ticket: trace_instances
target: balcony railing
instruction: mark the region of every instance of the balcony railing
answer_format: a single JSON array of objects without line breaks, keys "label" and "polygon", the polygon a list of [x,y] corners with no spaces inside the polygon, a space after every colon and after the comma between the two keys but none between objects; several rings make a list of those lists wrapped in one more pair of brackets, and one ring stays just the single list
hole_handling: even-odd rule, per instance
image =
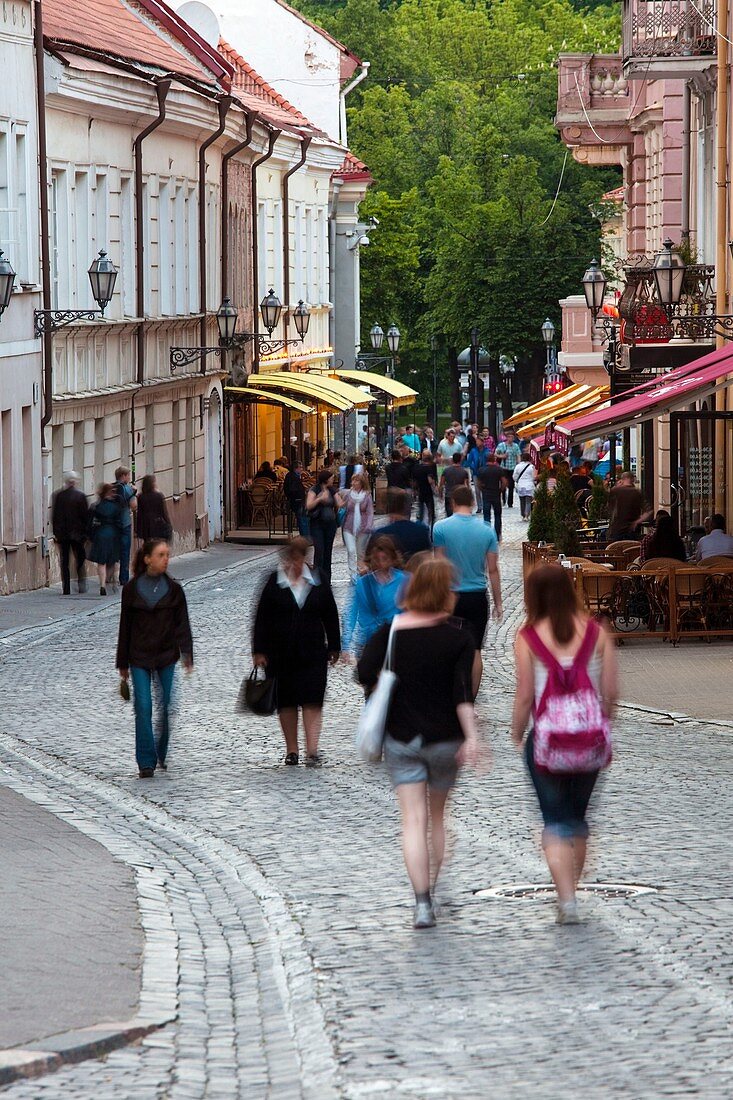
[{"label": "balcony railing", "polygon": [[716,0],[624,0],[624,69],[627,75],[643,76],[646,72],[684,75],[704,67],[714,59],[716,54]]},{"label": "balcony railing", "polygon": [[558,97],[555,124],[562,132],[563,141],[573,148],[584,147],[622,146],[631,140],[628,119],[630,104],[630,86],[623,72],[623,61],[620,55],[561,54],[559,58],[558,77]]},{"label": "balcony railing", "polygon": [[619,303],[619,311],[623,324],[621,338],[623,343],[631,345],[668,342],[675,336],[689,340],[711,342],[719,330],[729,328],[728,321],[733,322],[733,318],[716,316],[715,267],[711,265],[687,265],[685,272],[682,297],[678,305],[663,309],[656,300],[653,269],[649,258],[643,257],[637,265],[625,267],[626,284]]}]

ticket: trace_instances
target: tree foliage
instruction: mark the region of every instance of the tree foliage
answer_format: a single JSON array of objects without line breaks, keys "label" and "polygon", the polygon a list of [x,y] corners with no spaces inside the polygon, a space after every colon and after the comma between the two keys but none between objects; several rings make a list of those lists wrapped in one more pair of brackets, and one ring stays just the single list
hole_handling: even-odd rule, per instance
[{"label": "tree foliage", "polygon": [[552,498],[548,486],[549,471],[545,468],[541,473],[536,488],[528,528],[527,536],[529,541],[537,543],[542,542],[548,543],[552,542],[553,522]]},{"label": "tree foliage", "polygon": [[547,315],[560,327],[559,298],[578,291],[582,271],[599,248],[601,195],[619,183],[617,170],[581,167],[565,150],[554,126],[557,86],[556,58],[560,52],[616,52],[620,33],[618,5],[609,0],[387,0],[300,0],[299,7],[371,64],[370,76],[349,98],[349,145],[368,165],[376,181],[363,209],[380,220],[362,257],[363,342],[372,323],[398,323],[404,334],[400,355],[402,375],[428,390],[432,383],[428,350],[430,335],[440,335],[444,347],[465,347],[471,326],[477,324],[491,353],[517,356],[520,370],[540,346],[539,328]]}]

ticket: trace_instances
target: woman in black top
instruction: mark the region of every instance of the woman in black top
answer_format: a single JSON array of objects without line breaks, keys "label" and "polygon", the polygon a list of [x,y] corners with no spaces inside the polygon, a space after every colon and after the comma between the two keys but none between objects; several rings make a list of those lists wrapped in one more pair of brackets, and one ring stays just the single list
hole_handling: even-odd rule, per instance
[{"label": "woman in black top", "polygon": [[331,469],[323,469],[318,474],[315,485],[307,492],[306,507],[310,523],[310,532],[314,548],[314,565],[322,571],[329,583],[331,579],[332,565],[332,550],[337,528],[337,504],[334,488],[335,475]]},{"label": "woman in black top", "polygon": [[[193,646],[186,599],[182,586],[167,574],[170,549],[165,539],[149,539],[137,553],[133,578],[123,587],[116,664],[123,680],[133,679],[136,743],[136,757],[141,779],[153,777],[156,766],[166,771],[166,757],[170,733],[170,706],[176,665],[180,657],[187,672],[193,668]],[[153,727],[152,683],[155,678],[158,682],[159,712],[156,719],[157,737]]]},{"label": "woman in black top", "polygon": [[272,468],[270,463],[267,461],[263,461],[255,475],[255,480],[260,479],[268,480],[274,483],[277,483],[278,479],[277,475]]},{"label": "woman in black top", "polygon": [[639,560],[643,563],[652,559],[661,557],[676,559],[682,562],[687,562],[687,555],[684,543],[679,534],[674,520],[668,511],[660,510],[656,513],[654,529],[641,540]]},{"label": "woman in black top", "polygon": [[157,489],[157,482],[154,475],[146,475],[142,480],[141,491],[137,498],[136,527],[136,533],[138,538],[144,541],[156,538],[160,538],[170,542],[172,535],[172,527],[168,514],[164,494]]},{"label": "woman in black top", "polygon": [[[476,652],[471,633],[464,629],[462,622],[451,617],[455,601],[452,566],[446,559],[426,559],[420,563],[410,580],[404,602],[405,612],[394,620],[392,667],[398,678],[389,713],[384,749],[385,760],[401,806],[404,860],[416,897],[415,928],[431,927],[436,923],[431,898],[430,851],[428,840],[428,819],[431,825],[434,863],[432,882],[437,880],[445,850],[444,808],[461,764],[475,763],[478,751],[473,701],[472,679]],[[390,627],[384,626],[368,641],[358,665],[358,679],[369,690],[375,686],[387,652]]]},{"label": "woman in black top", "polygon": [[281,567],[269,576],[258,602],[252,638],[253,663],[266,669],[277,681],[278,712],[286,746],[285,764],[297,765],[299,761],[298,740],[298,710],[302,707],[308,765],[320,764],[318,748],[327,678],[327,667],[338,660],[341,646],[338,610],[328,581],[317,568],[309,569],[305,559],[311,544],[306,538],[296,537],[281,551]]}]

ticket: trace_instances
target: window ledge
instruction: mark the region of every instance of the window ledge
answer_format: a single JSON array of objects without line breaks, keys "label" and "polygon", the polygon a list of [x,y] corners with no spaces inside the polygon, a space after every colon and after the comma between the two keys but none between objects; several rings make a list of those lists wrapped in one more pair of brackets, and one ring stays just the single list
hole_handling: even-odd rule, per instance
[{"label": "window ledge", "polygon": [[2,544],[3,548],[6,553],[10,553],[18,551],[22,543],[18,543],[16,544]]}]

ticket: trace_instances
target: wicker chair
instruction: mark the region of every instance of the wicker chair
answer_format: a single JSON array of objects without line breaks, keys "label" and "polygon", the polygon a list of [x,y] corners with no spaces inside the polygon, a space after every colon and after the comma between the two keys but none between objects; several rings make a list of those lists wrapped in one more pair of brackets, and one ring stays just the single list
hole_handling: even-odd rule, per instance
[{"label": "wicker chair", "polygon": [[272,534],[274,514],[273,506],[274,496],[273,490],[269,488],[261,481],[256,481],[250,489],[249,495],[251,515],[250,520],[253,527],[257,526],[258,521],[264,521],[268,531],[268,535]]}]

